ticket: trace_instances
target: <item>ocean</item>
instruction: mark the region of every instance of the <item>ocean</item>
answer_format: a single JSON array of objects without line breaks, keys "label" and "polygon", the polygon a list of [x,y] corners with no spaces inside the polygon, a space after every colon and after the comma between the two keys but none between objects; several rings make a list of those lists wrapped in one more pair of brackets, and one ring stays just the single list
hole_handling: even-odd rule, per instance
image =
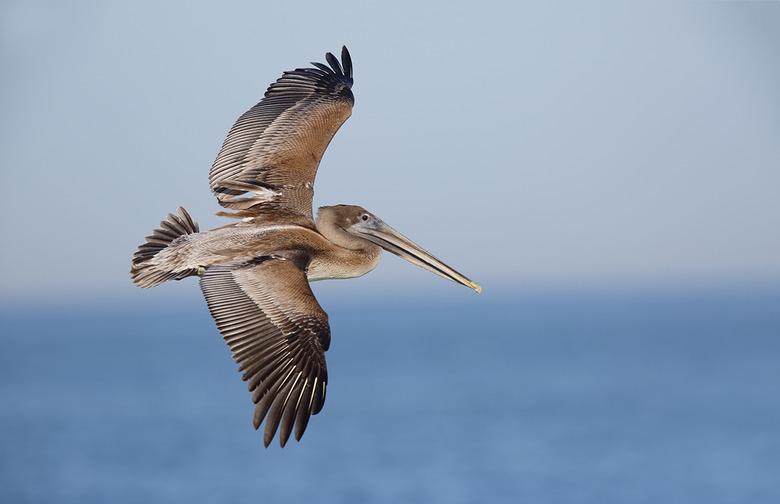
[{"label": "ocean", "polygon": [[576,293],[554,295],[506,294],[475,303],[476,295],[446,303],[421,297],[394,301],[322,302],[330,316],[333,338],[327,357],[330,382],[324,409],[311,420],[302,439],[279,449],[278,437],[264,450],[261,433],[252,428],[253,404],[203,303],[185,308],[13,309],[0,313],[0,497],[1,503],[181,503],[185,502],[276,503],[732,503],[780,503],[780,290],[732,291]]}]

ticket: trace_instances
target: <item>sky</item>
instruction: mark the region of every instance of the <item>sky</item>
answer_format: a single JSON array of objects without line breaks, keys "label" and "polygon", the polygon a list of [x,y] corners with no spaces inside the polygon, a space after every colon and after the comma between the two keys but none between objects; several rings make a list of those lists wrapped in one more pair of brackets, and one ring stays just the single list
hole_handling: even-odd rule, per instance
[{"label": "sky", "polygon": [[[0,182],[5,192],[0,205],[0,300],[140,299],[128,273],[134,250],[166,214],[182,204],[205,230],[227,223],[208,188],[208,171],[230,126],[283,71],[307,65],[347,45],[353,57],[355,108],[322,159],[315,188],[315,205],[360,204],[484,287],[484,295],[501,289],[655,284],[780,283],[780,64],[780,2],[356,2],[165,2],[5,0],[0,7],[0,106]],[[354,292],[378,291],[474,294],[388,255],[376,270],[352,286],[321,287]],[[145,300],[199,295],[197,287],[164,286]]]}]

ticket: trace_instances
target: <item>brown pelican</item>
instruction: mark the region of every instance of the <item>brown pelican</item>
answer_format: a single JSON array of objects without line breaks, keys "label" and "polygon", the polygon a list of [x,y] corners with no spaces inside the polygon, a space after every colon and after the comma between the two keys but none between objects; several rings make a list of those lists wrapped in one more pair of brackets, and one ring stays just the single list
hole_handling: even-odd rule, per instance
[{"label": "brown pelican", "polygon": [[480,286],[448,266],[360,206],[341,205],[320,207],[315,224],[312,212],[313,185],[319,162],[332,137],[352,112],[352,61],[345,46],[340,61],[330,53],[325,54],[328,65],[313,62],[314,67],[287,72],[267,89],[263,99],[234,123],[209,173],[210,186],[220,205],[233,211],[216,214],[242,220],[204,233],[182,207],[165,219],[134,255],[131,272],[133,281],[142,288],[153,287],[165,281],[197,275],[212,316],[232,352],[255,403],[254,426],[257,430],[265,417],[264,443],[267,448],[279,427],[282,448],[295,427],[295,440],[300,440],[311,414],[317,414],[324,404],[327,380],[325,353],[330,343],[329,319],[313,295],[309,281],[361,277],[375,267],[384,249],[436,274],[481,292]]}]

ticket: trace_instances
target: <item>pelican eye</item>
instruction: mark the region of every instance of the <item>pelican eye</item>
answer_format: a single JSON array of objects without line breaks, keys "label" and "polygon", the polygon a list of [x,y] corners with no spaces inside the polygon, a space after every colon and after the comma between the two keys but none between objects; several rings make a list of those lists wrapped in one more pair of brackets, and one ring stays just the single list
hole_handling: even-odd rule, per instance
[{"label": "pelican eye", "polygon": [[369,216],[368,214],[364,214],[359,218],[363,221],[367,221],[369,220]]}]

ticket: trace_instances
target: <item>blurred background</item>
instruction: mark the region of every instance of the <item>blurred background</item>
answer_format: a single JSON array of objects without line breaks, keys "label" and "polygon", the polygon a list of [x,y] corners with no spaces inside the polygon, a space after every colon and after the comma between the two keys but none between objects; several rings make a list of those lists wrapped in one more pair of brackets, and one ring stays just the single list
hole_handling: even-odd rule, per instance
[{"label": "blurred background", "polygon": [[[778,502],[780,488],[767,468],[780,465],[778,390],[780,347],[780,97],[780,5],[776,2],[338,2],[152,2],[7,0],[0,5],[0,184],[0,275],[0,384],[0,500],[7,502],[171,502],[196,499],[451,502],[605,502]],[[374,272],[360,279],[314,284],[315,294],[330,316],[335,345],[328,355],[332,382],[325,410],[311,421],[301,444],[265,450],[251,426],[251,406],[194,281],[174,282],[143,292],[128,280],[132,252],[166,214],[182,204],[205,230],[223,224],[206,178],[229,127],[282,73],[337,52],[347,44],[355,64],[355,109],[322,158],[314,204],[359,203],[484,287],[480,296],[388,255]]]}]

